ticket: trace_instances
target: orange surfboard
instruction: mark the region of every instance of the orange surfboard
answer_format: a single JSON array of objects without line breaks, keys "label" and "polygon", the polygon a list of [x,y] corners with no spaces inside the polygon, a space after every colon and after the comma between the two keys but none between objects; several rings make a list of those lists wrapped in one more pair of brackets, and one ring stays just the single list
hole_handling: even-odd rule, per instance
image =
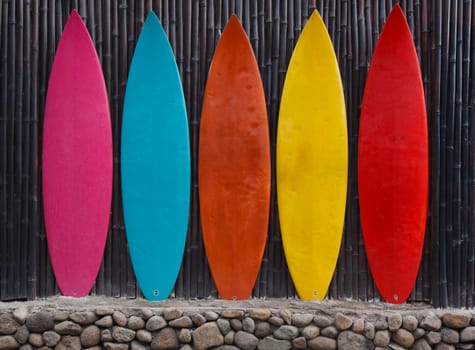
[{"label": "orange surfboard", "polygon": [[211,272],[220,297],[224,299],[245,299],[250,297],[261,263],[266,241],[270,200],[270,146],[265,97],[257,63],[248,38],[236,16],[232,15],[226,26],[216,49],[208,76],[203,104],[200,131],[199,160],[199,184],[201,219],[205,248]]}]

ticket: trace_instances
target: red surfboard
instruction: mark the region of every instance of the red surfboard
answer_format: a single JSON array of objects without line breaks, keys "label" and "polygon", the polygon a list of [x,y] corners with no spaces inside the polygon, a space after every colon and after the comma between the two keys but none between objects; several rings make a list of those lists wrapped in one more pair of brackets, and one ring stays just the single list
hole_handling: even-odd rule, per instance
[{"label": "red surfboard", "polygon": [[44,211],[47,237],[52,266],[59,288],[64,295],[79,297],[88,294],[93,285],[101,263],[107,234],[112,190],[112,138],[108,99],[101,67],[93,43],[83,22],[77,12],[73,11],[66,25],[57,49],[50,77],[46,103],[43,139],[42,170]]},{"label": "red surfboard", "polygon": [[393,303],[403,303],[408,297],[413,287],[419,268],[423,246],[426,221],[428,194],[428,135],[424,94],[419,63],[411,34],[404,15],[400,7],[396,5],[390,13],[376,46],[369,70],[363,98],[360,122],[358,153],[358,181],[361,218],[364,242],[370,268],[380,294],[387,301]]},{"label": "red surfboard", "polygon": [[221,298],[228,299],[245,299],[250,297],[261,263],[266,241],[270,200],[270,146],[265,97],[256,60],[249,41],[237,17],[233,15],[226,26],[216,49],[210,69],[206,86],[201,119],[199,154],[199,185],[202,228],[206,252],[212,275]]}]

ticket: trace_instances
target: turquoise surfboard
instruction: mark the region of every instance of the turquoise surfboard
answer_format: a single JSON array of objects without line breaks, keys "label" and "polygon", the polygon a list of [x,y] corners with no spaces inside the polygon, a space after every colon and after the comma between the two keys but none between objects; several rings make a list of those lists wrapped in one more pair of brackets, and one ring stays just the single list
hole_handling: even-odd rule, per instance
[{"label": "turquoise surfboard", "polygon": [[129,250],[135,275],[144,296],[150,300],[162,300],[168,298],[176,281],[183,255],[188,223],[190,192],[190,153],[187,117],[182,85],[174,56],[166,35],[156,15],[151,11],[142,29],[134,54],[129,73],[125,96],[122,127],[121,152],[121,169],[122,191],[125,225]]}]

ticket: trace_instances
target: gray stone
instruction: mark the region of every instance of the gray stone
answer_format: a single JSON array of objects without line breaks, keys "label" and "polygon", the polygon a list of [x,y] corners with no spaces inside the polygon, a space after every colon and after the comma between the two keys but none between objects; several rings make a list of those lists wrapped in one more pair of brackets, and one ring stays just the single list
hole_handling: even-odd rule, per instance
[{"label": "gray stone", "polygon": [[358,319],[354,320],[352,327],[352,330],[353,332],[362,334],[364,332],[365,326],[365,320],[360,318],[361,319]]},{"label": "gray stone", "polygon": [[460,341],[463,342],[475,341],[475,327],[471,326],[473,327],[468,327],[462,330],[462,331],[460,334]]},{"label": "gray stone", "polygon": [[29,336],[28,341],[30,344],[37,348],[43,346],[44,344],[43,338],[41,334],[35,333],[31,333]]},{"label": "gray stone", "polygon": [[185,329],[181,329],[178,334],[178,338],[179,342],[183,344],[190,343],[192,339],[191,331],[189,329],[183,328]]},{"label": "gray stone", "polygon": [[423,337],[426,333],[426,331],[424,329],[420,328],[416,328],[416,329],[413,333],[414,337],[416,340]]},{"label": "gray stone", "polygon": [[18,328],[20,325],[10,314],[6,313],[2,313],[0,316],[0,334],[10,335],[11,334],[15,333]]},{"label": "gray stone", "polygon": [[234,342],[235,332],[231,330],[224,336],[224,343],[228,345],[230,345],[234,344]]},{"label": "gray stone", "polygon": [[213,322],[209,322],[211,323],[206,323],[194,330],[192,334],[194,346],[196,350],[204,350],[216,346],[223,345],[224,341],[223,336],[219,330],[217,324]]},{"label": "gray stone", "polygon": [[152,339],[152,334],[148,331],[141,329],[136,332],[136,339],[143,343],[151,343]]},{"label": "gray stone", "polygon": [[405,350],[407,349],[403,347],[396,343],[391,342],[388,347],[389,349],[396,350]]},{"label": "gray stone", "polygon": [[[239,348],[233,345],[222,345],[220,346],[212,349],[215,350],[240,350]],[[182,350],[181,348],[180,350]]]},{"label": "gray stone", "polygon": [[276,339],[287,340],[291,340],[297,337],[299,332],[298,328],[288,325],[283,325],[276,330],[273,335]]},{"label": "gray stone", "polygon": [[24,344],[26,345],[22,345],[19,349],[20,350],[34,350],[33,346],[32,346],[29,344]]},{"label": "gray stone", "polygon": [[219,316],[216,312],[210,311],[206,311],[204,314],[205,319],[208,321],[214,321],[218,319],[219,317]]},{"label": "gray stone", "polygon": [[100,343],[101,337],[100,330],[97,326],[93,325],[86,327],[82,332],[80,338],[81,344],[85,347],[89,347],[94,346]]},{"label": "gray stone", "polygon": [[302,337],[299,337],[292,340],[292,349],[306,349],[307,347],[307,342],[306,338]]},{"label": "gray stone", "polygon": [[193,320],[194,325],[199,327],[200,326],[206,322],[206,318],[203,315],[199,314],[195,314],[191,316],[192,322]]},{"label": "gray stone", "polygon": [[106,329],[101,331],[101,341],[104,342],[109,342],[113,341],[112,334],[110,330],[108,329]]},{"label": "gray stone", "polygon": [[221,312],[221,316],[225,318],[232,319],[236,318],[237,319],[241,319],[244,315],[244,311],[240,310],[235,310],[229,309],[231,310],[224,310]]},{"label": "gray stone", "polygon": [[441,334],[438,332],[431,331],[426,334],[426,338],[428,342],[430,345],[434,345],[440,343],[442,338],[441,339]]},{"label": "gray stone", "polygon": [[252,334],[255,330],[255,323],[253,319],[249,317],[246,317],[242,322],[242,327],[244,331]]},{"label": "gray stone", "polygon": [[114,321],[118,326],[125,327],[127,324],[127,318],[124,313],[123,313],[119,311],[114,311],[114,314],[113,312],[112,317]]},{"label": "gray stone", "polygon": [[41,333],[48,330],[52,329],[54,325],[54,317],[52,313],[48,311],[41,311],[32,313],[28,316],[26,320],[26,324],[28,328],[31,332],[36,332]]},{"label": "gray stone", "polygon": [[442,341],[448,344],[455,344],[459,342],[459,333],[456,331],[450,328],[442,328],[440,332],[441,333]]},{"label": "gray stone", "polygon": [[308,339],[312,339],[320,335],[320,330],[317,326],[311,325],[309,325],[302,330],[302,336],[306,338],[308,341]]},{"label": "gray stone", "polygon": [[8,335],[6,336],[0,336],[0,349],[5,350],[16,349],[20,347],[20,345],[13,336]]},{"label": "gray stone", "polygon": [[143,309],[142,312],[142,317],[145,321],[152,317],[154,314],[152,310],[148,309]]},{"label": "gray stone", "polygon": [[442,343],[438,344],[435,348],[435,350],[455,350],[455,346]]},{"label": "gray stone", "polygon": [[176,319],[182,316],[183,315],[183,311],[175,308],[167,308],[163,311],[163,315],[164,319],[168,321]]},{"label": "gray stone", "polygon": [[111,315],[114,313],[114,309],[109,308],[105,307],[99,307],[101,308],[96,308],[96,313],[98,316],[102,316]]},{"label": "gray stone", "polygon": [[179,349],[179,341],[176,332],[173,328],[167,327],[159,331],[156,337],[153,338],[151,345],[151,350],[172,350]]},{"label": "gray stone", "polygon": [[440,329],[442,323],[440,319],[435,315],[433,313],[429,313],[428,315],[421,320],[420,325],[421,328],[432,331],[436,331]]},{"label": "gray stone", "polygon": [[107,342],[104,344],[104,348],[107,350],[128,350],[129,347],[128,344],[119,344]]},{"label": "gray stone", "polygon": [[79,337],[67,335],[62,337],[61,341],[56,345],[55,350],[79,350],[81,349],[81,345]]},{"label": "gray stone", "polygon": [[408,348],[414,344],[414,336],[408,331],[404,329],[398,329],[394,334],[393,332],[392,338],[396,343],[404,347]]},{"label": "gray stone", "polygon": [[458,313],[447,313],[442,316],[442,322],[448,327],[456,329],[461,329],[466,327],[469,325],[471,318],[470,314],[457,312]]},{"label": "gray stone", "polygon": [[222,334],[225,335],[231,330],[231,326],[229,320],[225,319],[218,319],[216,322],[219,329]]},{"label": "gray stone", "polygon": [[402,322],[402,327],[407,330],[412,332],[416,330],[418,325],[418,321],[417,318],[411,315],[407,315],[403,317]]},{"label": "gray stone", "polygon": [[75,312],[73,313],[69,316],[71,320],[78,324],[82,325],[86,325],[93,324],[97,319],[97,317],[95,313],[91,311],[85,311],[83,312]]},{"label": "gray stone", "polygon": [[376,330],[384,330],[388,329],[388,323],[386,317],[382,316],[380,317],[379,317],[375,320],[374,325]]},{"label": "gray stone", "polygon": [[14,310],[12,315],[15,320],[20,324],[24,324],[28,315],[28,310],[26,307],[20,306]]},{"label": "gray stone", "polygon": [[256,308],[258,309],[252,309],[249,311],[250,317],[256,320],[266,321],[267,320],[271,317],[271,311],[268,309],[260,308]]},{"label": "gray stone", "polygon": [[362,335],[349,331],[344,331],[338,335],[337,342],[339,350],[372,350],[374,347],[373,343]]},{"label": "gray stone", "polygon": [[329,338],[322,336],[320,336],[315,338],[308,341],[307,342],[308,347],[313,350],[335,350],[337,347],[337,342],[335,339]]},{"label": "gray stone", "polygon": [[397,313],[393,314],[390,314],[387,318],[388,323],[388,327],[390,331],[395,331],[399,329],[401,327],[402,323],[402,318],[401,314]]},{"label": "gray stone", "polygon": [[292,325],[296,326],[297,327],[302,328],[310,324],[313,320],[314,316],[312,314],[302,313],[304,314],[298,313],[292,315]]},{"label": "gray stone", "polygon": [[63,310],[56,310],[54,313],[54,321],[57,322],[61,322],[65,321],[69,319],[69,316],[70,312]]},{"label": "gray stone", "polygon": [[173,327],[174,328],[188,328],[193,326],[193,323],[190,317],[188,316],[183,316],[169,322],[169,326]]},{"label": "gray stone", "polygon": [[425,339],[420,339],[416,341],[411,349],[414,350],[431,350],[431,347]]},{"label": "gray stone", "polygon": [[185,345],[184,345],[179,349],[182,350],[193,350],[191,346],[187,344]]},{"label": "gray stone", "polygon": [[353,322],[351,318],[339,312],[335,314],[335,327],[339,330],[345,330],[351,327]]},{"label": "gray stone", "polygon": [[327,327],[333,324],[334,320],[329,316],[320,314],[316,314],[313,321],[318,327],[322,328]]},{"label": "gray stone", "polygon": [[44,341],[44,344],[49,347],[53,347],[56,346],[61,339],[61,336],[57,333],[53,331],[45,331],[42,336]]},{"label": "gray stone", "polygon": [[272,334],[272,330],[270,325],[266,322],[258,322],[254,333],[258,338],[264,338],[269,335]]},{"label": "gray stone", "polygon": [[152,316],[146,323],[146,329],[150,331],[156,331],[161,329],[167,326],[167,323],[163,317],[159,316]]},{"label": "gray stone", "polygon": [[[135,316],[131,316],[128,321],[127,326],[129,329],[136,330],[144,328],[145,324],[145,322],[141,317]],[[191,321],[190,319],[190,323],[191,325]]]},{"label": "gray stone", "polygon": [[374,324],[373,324],[369,322],[365,322],[365,326],[363,334],[366,338],[371,340],[374,339],[375,335],[375,328]]},{"label": "gray stone", "polygon": [[338,331],[334,326],[330,326],[321,330],[321,335],[326,337],[335,338],[338,336]]},{"label": "gray stone", "polygon": [[286,309],[282,309],[284,310],[280,310],[279,314],[280,316],[286,323],[290,325],[291,323],[292,318],[292,314],[290,310]]},{"label": "gray stone", "polygon": [[148,348],[136,340],[135,340],[131,342],[130,347],[131,350],[145,350]]},{"label": "gray stone", "polygon": [[81,326],[71,321],[64,321],[60,323],[59,323],[54,326],[54,331],[62,335],[79,335],[81,332]]},{"label": "gray stone", "polygon": [[116,326],[112,328],[112,338],[116,341],[120,343],[124,343],[129,342],[135,338],[135,331],[123,327],[117,326]]},{"label": "gray stone", "polygon": [[375,346],[383,347],[387,347],[389,345],[390,341],[390,335],[389,331],[385,330],[380,330],[376,332],[376,333],[373,341]]},{"label": "gray stone", "polygon": [[235,334],[234,341],[237,346],[241,349],[246,350],[251,350],[255,349],[258,343],[258,338],[251,334],[241,331],[240,331]]},{"label": "gray stone", "polygon": [[475,343],[469,344],[463,344],[461,343],[457,345],[457,350],[475,350]]},{"label": "gray stone", "polygon": [[21,325],[17,330],[14,336],[16,340],[17,340],[19,344],[25,344],[27,341],[30,333],[26,325]]},{"label": "gray stone", "polygon": [[230,322],[231,327],[234,331],[238,331],[242,330],[242,324],[241,320],[237,319],[231,319]]},{"label": "gray stone", "polygon": [[258,350],[290,350],[292,346],[290,341],[286,340],[278,340],[274,338],[270,337],[266,337],[266,338],[260,340],[257,346]]},{"label": "gray stone", "polygon": [[275,316],[273,316],[269,318],[268,321],[270,324],[275,326],[278,327],[284,324],[284,320],[282,318]]},{"label": "gray stone", "polygon": [[96,321],[95,324],[96,325],[103,328],[108,328],[112,327],[114,323],[112,317],[109,315],[107,315]]}]

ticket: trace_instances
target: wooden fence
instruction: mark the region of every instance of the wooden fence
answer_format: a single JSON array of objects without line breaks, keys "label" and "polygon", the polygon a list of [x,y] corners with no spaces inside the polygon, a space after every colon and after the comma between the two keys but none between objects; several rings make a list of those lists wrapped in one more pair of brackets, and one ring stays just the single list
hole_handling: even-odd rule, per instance
[{"label": "wooden fence", "polygon": [[[114,147],[114,187],[108,238],[102,265],[92,294],[132,298],[140,296],[127,251],[121,202],[119,167],[121,115],[128,70],[137,39],[147,13],[152,9],[157,13],[173,47],[183,83],[188,111],[192,151],[192,192],[188,237],[181,270],[174,292],[175,297],[204,298],[217,296],[206,260],[200,226],[197,179],[197,158],[201,104],[209,66],[219,37],[231,13],[237,14],[248,34],[258,61],[267,100],[273,164],[272,199],[268,240],[263,263],[253,293],[254,297],[296,297],[285,262],[280,235],[275,186],[275,137],[281,91],[291,53],[307,19],[315,8],[320,12],[327,26],[338,58],[345,90],[348,118],[350,166],[346,221],[340,256],[328,297],[333,299],[380,300],[366,261],[360,226],[356,171],[357,140],[360,106],[367,72],[376,41],[395,0],[160,0],[2,0],[0,7],[0,300],[31,299],[58,294],[48,255],[42,208],[41,179],[41,144],[45,99],[49,75],[57,44],[70,11],[76,7],[84,20],[96,46],[102,65],[110,99]],[[414,38],[421,65],[427,105],[430,145],[430,196],[425,245],[419,274],[410,300],[431,302],[435,306],[475,307],[475,147],[475,85],[472,81],[472,73],[475,69],[475,7],[472,0],[400,0],[400,4],[405,13]],[[156,247],[158,255],[166,247]]]}]

